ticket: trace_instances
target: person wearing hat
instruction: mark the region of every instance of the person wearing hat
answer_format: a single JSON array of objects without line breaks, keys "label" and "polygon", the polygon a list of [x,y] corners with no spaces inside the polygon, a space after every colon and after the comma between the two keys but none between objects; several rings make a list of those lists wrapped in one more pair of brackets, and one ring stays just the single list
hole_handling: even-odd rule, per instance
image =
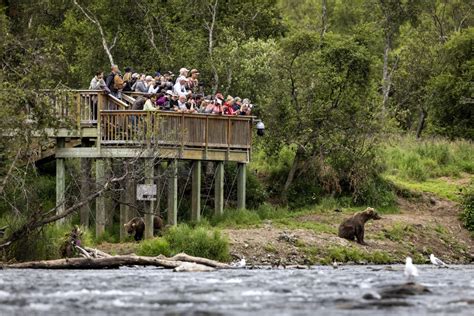
[{"label": "person wearing hat", "polygon": [[179,71],[179,75],[175,83],[175,85],[179,81],[181,77],[187,78],[188,76],[189,71],[188,69],[183,67]]},{"label": "person wearing hat", "polygon": [[187,84],[188,89],[192,91],[193,93],[197,93],[199,83],[198,80],[199,73],[197,69],[192,69],[190,72],[190,77],[186,78],[188,79]]},{"label": "person wearing hat", "polygon": [[191,92],[186,89],[186,86],[187,80],[185,77],[181,76],[179,78],[178,76],[177,82],[174,86],[173,89],[175,93],[179,96],[186,96],[190,94]]},{"label": "person wearing hat", "polygon": [[232,106],[234,111],[236,112],[240,111],[241,107],[241,98],[239,97],[235,97],[234,100],[234,102]]}]

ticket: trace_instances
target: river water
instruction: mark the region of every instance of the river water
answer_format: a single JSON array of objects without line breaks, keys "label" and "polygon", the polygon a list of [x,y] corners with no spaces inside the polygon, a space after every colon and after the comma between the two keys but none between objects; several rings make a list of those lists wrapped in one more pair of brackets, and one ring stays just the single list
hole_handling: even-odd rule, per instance
[{"label": "river water", "polygon": [[381,286],[389,284],[400,284],[405,282],[401,266],[366,266],[314,267],[308,270],[226,270],[204,273],[178,273],[155,268],[127,268],[116,270],[0,270],[0,315],[197,315],[367,315],[474,315],[474,265],[468,266],[453,266],[448,269],[440,269],[430,266],[419,266],[420,276],[417,281],[430,289],[431,293],[390,300],[368,300],[363,298],[364,294],[377,292]]}]

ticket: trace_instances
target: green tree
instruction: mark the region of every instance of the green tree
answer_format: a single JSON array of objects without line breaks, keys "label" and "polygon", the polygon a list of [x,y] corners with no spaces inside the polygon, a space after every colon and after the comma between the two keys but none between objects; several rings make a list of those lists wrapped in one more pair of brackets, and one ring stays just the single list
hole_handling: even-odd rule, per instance
[{"label": "green tree", "polygon": [[375,118],[377,107],[372,99],[371,63],[370,55],[365,47],[351,37],[328,33],[320,43],[320,33],[312,32],[303,32],[291,36],[282,41],[280,53],[276,62],[274,76],[281,80],[273,81],[270,90],[274,92],[265,105],[262,115],[268,123],[269,136],[265,146],[269,154],[274,154],[283,146],[296,146],[296,154],[283,188],[283,200],[287,199],[289,189],[296,177],[305,175],[304,179],[314,179],[312,183],[324,182],[325,190],[330,193],[352,193],[355,200],[360,198],[359,193],[375,170],[374,149],[378,129]]},{"label": "green tree", "polygon": [[474,140],[474,110],[473,106],[474,100],[474,45],[474,28],[472,27],[463,32],[456,34],[446,43],[441,52],[442,55],[441,60],[444,66],[441,72],[436,76],[432,78],[428,84],[429,95],[433,96],[427,101],[432,110],[430,121],[435,132],[444,135],[451,137],[461,137]]}]

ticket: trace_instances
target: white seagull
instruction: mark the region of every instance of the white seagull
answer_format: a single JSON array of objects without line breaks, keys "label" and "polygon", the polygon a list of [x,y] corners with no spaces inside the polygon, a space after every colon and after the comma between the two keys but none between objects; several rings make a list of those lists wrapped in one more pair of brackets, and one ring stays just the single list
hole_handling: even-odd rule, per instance
[{"label": "white seagull", "polygon": [[232,266],[236,268],[245,268],[246,266],[246,262],[245,257],[241,257],[243,258],[239,261],[232,263]]},{"label": "white seagull", "polygon": [[407,257],[406,260],[405,268],[404,273],[406,277],[410,280],[412,280],[419,275],[418,272],[418,270],[415,265],[413,265],[411,257]]},{"label": "white seagull", "polygon": [[433,265],[440,267],[446,267],[447,269],[448,265],[438,258],[433,255],[435,254],[431,254],[430,256],[430,260]]}]

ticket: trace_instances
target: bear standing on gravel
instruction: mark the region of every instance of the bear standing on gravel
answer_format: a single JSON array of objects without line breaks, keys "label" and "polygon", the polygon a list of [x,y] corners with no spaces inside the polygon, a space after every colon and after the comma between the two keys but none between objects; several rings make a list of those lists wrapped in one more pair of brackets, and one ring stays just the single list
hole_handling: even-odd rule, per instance
[{"label": "bear standing on gravel", "polygon": [[367,221],[371,219],[376,220],[381,219],[381,218],[374,209],[369,207],[365,210],[360,212],[355,213],[352,217],[346,219],[340,224],[338,236],[352,241],[356,239],[359,244],[366,245],[364,241],[364,226]]},{"label": "bear standing on gravel", "polygon": [[[145,229],[145,223],[143,218],[141,217],[135,217],[125,224],[124,225],[126,232],[130,235],[135,234],[133,238],[137,241],[139,241],[144,238],[143,237]],[[154,233],[161,230],[164,227],[162,218],[158,216],[154,216]]]}]

